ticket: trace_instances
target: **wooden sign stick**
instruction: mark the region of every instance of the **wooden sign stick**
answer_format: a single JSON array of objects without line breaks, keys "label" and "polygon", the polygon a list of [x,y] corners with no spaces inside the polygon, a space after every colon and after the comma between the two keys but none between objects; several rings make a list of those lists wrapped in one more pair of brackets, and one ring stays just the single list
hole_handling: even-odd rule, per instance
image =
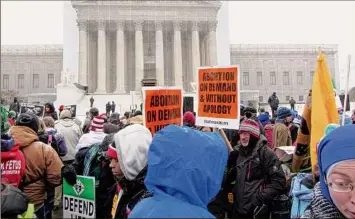
[{"label": "wooden sign stick", "polygon": [[233,151],[233,149],[225,133],[223,129],[219,129],[219,132],[223,138],[226,144],[227,148],[229,152],[229,153]]}]

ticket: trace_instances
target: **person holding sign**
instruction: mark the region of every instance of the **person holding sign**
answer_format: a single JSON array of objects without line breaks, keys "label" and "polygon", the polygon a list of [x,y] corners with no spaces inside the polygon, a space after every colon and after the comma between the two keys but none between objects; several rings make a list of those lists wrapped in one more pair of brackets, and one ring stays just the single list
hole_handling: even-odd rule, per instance
[{"label": "person holding sign", "polygon": [[112,172],[116,178],[118,183],[117,190],[112,208],[112,218],[127,218],[138,202],[149,195],[146,190],[144,183],[147,170],[146,168],[148,156],[148,150],[152,140],[152,136],[149,130],[144,126],[137,124],[132,124],[119,131],[114,137],[114,141],[108,150],[107,154],[111,161],[110,165]]},{"label": "person holding sign", "polygon": [[[251,119],[247,119],[241,123],[239,131],[240,141],[235,150],[230,153],[228,162],[226,179],[221,191],[231,196],[228,198],[233,206],[232,212],[228,212],[232,218],[268,218],[269,212],[268,206],[276,196],[283,194],[286,185],[286,181],[284,173],[281,167],[281,163],[275,153],[268,148],[266,138],[260,134],[260,130],[257,122]],[[219,208],[223,211],[225,207],[216,202],[214,207],[215,211]]]},{"label": "person holding sign", "polygon": [[208,203],[213,199],[220,189],[224,171],[228,156],[228,151],[224,140],[218,132],[206,133],[187,127],[182,127],[174,125],[170,125],[157,132],[149,149],[148,160],[148,168],[147,175],[144,182],[149,192],[152,193],[152,197],[147,198],[138,203],[128,218],[215,218],[207,209]]}]

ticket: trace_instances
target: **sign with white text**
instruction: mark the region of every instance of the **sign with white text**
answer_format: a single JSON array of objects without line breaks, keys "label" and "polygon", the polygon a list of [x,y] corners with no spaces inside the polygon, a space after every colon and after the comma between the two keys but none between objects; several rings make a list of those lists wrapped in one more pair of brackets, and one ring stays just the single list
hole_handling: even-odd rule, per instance
[{"label": "sign with white text", "polygon": [[77,175],[77,181],[73,186],[68,184],[64,178],[63,181],[63,218],[95,218],[96,213],[95,198],[95,178],[91,177],[81,176]]}]

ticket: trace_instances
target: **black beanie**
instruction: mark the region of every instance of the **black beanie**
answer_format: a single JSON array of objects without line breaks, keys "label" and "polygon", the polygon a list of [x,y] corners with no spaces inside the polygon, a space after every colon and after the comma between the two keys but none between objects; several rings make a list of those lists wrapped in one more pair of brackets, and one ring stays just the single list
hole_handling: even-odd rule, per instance
[{"label": "black beanie", "polygon": [[15,125],[18,126],[25,126],[30,128],[37,133],[39,129],[39,121],[36,115],[35,115],[31,113],[21,113],[17,119]]}]

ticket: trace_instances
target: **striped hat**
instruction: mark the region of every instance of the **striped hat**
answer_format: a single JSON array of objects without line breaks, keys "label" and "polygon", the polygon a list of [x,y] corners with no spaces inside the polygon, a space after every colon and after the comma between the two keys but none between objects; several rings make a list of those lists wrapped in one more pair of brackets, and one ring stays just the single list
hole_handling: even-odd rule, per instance
[{"label": "striped hat", "polygon": [[259,126],[257,122],[251,119],[246,119],[248,120],[243,121],[241,125],[240,126],[239,132],[241,133],[246,132],[253,136],[257,138],[260,138],[260,130]]},{"label": "striped hat", "polygon": [[91,123],[90,127],[90,131],[97,131],[99,132],[104,130],[104,122],[105,122],[103,118],[101,116],[98,116],[94,117]]}]

